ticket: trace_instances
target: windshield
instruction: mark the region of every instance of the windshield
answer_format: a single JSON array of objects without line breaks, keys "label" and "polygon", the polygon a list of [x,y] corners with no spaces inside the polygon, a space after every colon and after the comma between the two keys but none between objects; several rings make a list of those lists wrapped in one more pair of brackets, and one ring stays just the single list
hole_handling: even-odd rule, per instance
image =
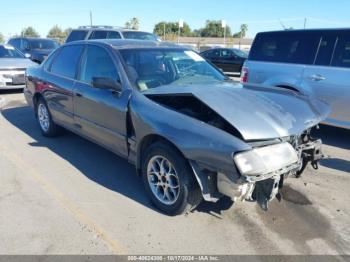
[{"label": "windshield", "polygon": [[49,50],[56,49],[59,45],[58,43],[52,40],[38,39],[34,39],[30,40],[30,49],[43,50]]},{"label": "windshield", "polygon": [[236,55],[244,58],[248,58],[248,54],[245,52],[241,50],[237,49],[233,49],[233,51]]},{"label": "windshield", "polygon": [[148,50],[141,49],[139,50],[122,50],[120,51],[127,67],[127,70],[131,79],[141,91],[170,84],[177,85],[205,84],[211,81],[222,81],[227,80],[227,77],[196,53],[194,51],[186,50],[180,50],[146,49]]},{"label": "windshield", "polygon": [[145,32],[133,31],[124,31],[123,34],[124,38],[129,39],[146,40],[157,41],[158,39],[156,35],[149,33]]},{"label": "windshield", "polygon": [[23,54],[22,54],[13,47],[11,46],[0,46],[0,58],[25,58]]}]

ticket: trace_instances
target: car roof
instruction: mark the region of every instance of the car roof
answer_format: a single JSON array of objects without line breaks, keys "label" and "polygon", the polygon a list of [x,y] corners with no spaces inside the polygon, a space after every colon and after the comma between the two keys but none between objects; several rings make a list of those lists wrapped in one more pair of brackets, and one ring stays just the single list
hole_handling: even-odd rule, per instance
[{"label": "car roof", "polygon": [[154,48],[164,48],[164,49],[168,48],[185,50],[189,49],[182,46],[179,46],[173,43],[169,42],[150,41],[148,40],[136,40],[114,39],[99,39],[97,40],[88,40],[76,41],[65,44],[68,45],[83,44],[94,43],[101,44],[110,46],[117,49],[133,49]]},{"label": "car roof", "polygon": [[258,34],[273,33],[282,33],[299,32],[334,32],[350,31],[350,28],[317,28],[315,29],[297,29],[279,30],[271,31],[261,32]]},{"label": "car roof", "polygon": [[119,27],[110,27],[106,26],[104,27],[100,27],[96,26],[96,27],[95,27],[84,26],[73,29],[72,31],[108,31],[125,32],[136,32],[152,34],[152,33],[146,31],[142,31],[138,30],[130,29]]},{"label": "car roof", "polygon": [[200,52],[202,53],[210,51],[223,50],[241,50],[237,48],[223,47],[214,47],[216,48],[211,48],[207,50]]},{"label": "car roof", "polygon": [[10,39],[20,39],[35,40],[48,40],[55,41],[54,39],[41,37],[24,37],[18,36],[20,37],[14,37]]}]

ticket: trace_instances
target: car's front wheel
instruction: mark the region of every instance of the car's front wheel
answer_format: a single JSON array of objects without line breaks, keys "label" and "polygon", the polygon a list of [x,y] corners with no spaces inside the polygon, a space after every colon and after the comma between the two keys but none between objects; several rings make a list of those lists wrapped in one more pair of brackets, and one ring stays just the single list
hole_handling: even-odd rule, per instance
[{"label": "car's front wheel", "polygon": [[158,208],[167,214],[172,215],[176,215],[185,213],[195,208],[201,201],[202,197],[200,189],[194,179],[192,171],[184,157],[171,146],[165,143],[158,142],[149,147],[144,154],[142,166],[142,170],[143,180],[146,191],[151,199],[153,204]]},{"label": "car's front wheel", "polygon": [[45,100],[43,98],[39,98],[36,104],[36,115],[39,126],[41,131],[44,136],[51,137],[55,136],[59,133],[60,129],[60,127],[56,125],[53,121]]}]

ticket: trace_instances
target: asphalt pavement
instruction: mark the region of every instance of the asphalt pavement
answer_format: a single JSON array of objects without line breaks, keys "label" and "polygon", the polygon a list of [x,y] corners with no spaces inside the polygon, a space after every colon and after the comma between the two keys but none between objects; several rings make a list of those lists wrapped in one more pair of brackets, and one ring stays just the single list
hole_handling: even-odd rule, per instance
[{"label": "asphalt pavement", "polygon": [[144,191],[141,180],[136,174],[134,167],[125,160],[102,148],[69,132],[57,138],[52,139],[41,136],[32,111],[26,104],[21,92],[8,92],[0,94],[4,98],[0,118],[0,254],[218,254],[330,254],[350,254],[350,219],[350,131],[324,126],[316,133],[324,140],[324,151],[329,157],[323,160],[319,170],[308,169],[300,179],[289,178],[283,191],[283,200],[270,202],[269,212],[264,212],[254,203],[233,203],[226,198],[216,204],[203,203],[192,213],[182,216],[170,217],[161,213],[152,206]]}]

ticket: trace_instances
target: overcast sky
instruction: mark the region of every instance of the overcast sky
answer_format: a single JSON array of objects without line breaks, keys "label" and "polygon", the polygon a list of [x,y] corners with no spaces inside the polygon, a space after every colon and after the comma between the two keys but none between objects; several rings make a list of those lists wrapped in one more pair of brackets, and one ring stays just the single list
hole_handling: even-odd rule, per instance
[{"label": "overcast sky", "polygon": [[133,17],[139,17],[141,30],[152,31],[155,24],[160,21],[177,21],[182,18],[190,25],[191,29],[197,29],[204,26],[206,19],[226,20],[233,32],[238,31],[240,24],[245,23],[249,26],[248,37],[254,37],[257,32],[271,30],[282,29],[281,22],[285,27],[304,28],[304,18],[307,18],[307,28],[336,27],[350,27],[350,19],[349,15],[350,5],[350,0],[335,0],[331,1],[321,0],[219,0],[212,1],[208,0],[136,0],[132,1],[110,0],[34,0],[18,0],[14,1],[2,1],[0,11],[0,32],[7,37],[12,34],[19,33],[23,27],[33,26],[42,36],[46,36],[47,32],[53,25],[57,24],[63,28],[90,24],[89,11],[93,12],[93,23],[100,25],[118,25],[123,26],[127,20]]}]

